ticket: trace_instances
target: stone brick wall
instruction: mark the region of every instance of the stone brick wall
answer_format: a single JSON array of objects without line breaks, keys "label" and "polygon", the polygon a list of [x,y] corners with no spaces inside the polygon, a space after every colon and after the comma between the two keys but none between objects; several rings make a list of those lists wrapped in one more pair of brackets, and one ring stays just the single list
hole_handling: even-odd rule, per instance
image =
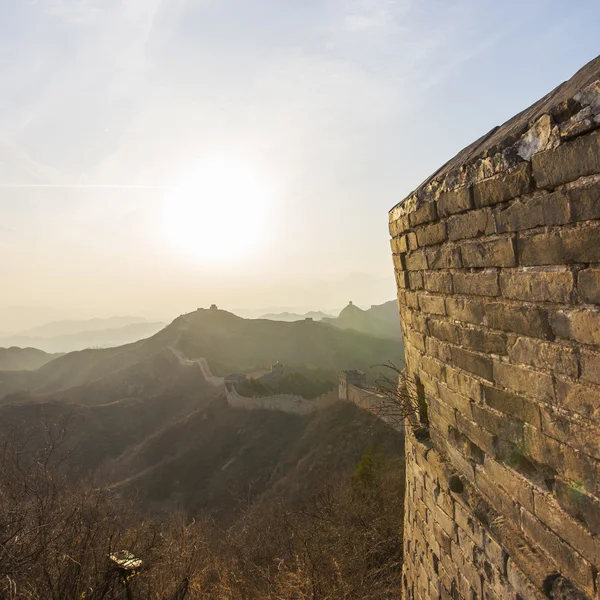
[{"label": "stone brick wall", "polygon": [[408,373],[414,379],[423,409],[414,418],[406,434],[407,482],[403,584],[406,598],[522,599],[537,598],[600,598],[600,249],[600,56],[539,102],[462,151],[406,199],[390,210],[390,231]]}]

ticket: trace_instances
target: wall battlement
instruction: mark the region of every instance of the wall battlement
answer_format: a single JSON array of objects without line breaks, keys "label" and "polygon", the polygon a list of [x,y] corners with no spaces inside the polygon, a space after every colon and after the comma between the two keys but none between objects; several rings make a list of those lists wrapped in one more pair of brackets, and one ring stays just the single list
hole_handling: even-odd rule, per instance
[{"label": "wall battlement", "polygon": [[428,410],[414,418],[406,434],[407,479],[403,586],[406,598],[519,599],[523,598],[600,598],[600,403],[600,56],[533,106],[466,148],[390,212],[390,231],[408,373]]}]

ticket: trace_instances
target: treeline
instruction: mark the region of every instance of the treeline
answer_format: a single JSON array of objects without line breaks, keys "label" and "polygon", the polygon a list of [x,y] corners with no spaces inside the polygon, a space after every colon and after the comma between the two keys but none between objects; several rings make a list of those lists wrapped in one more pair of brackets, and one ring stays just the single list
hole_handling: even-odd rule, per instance
[{"label": "treeline", "polygon": [[[189,519],[179,514],[165,519],[149,518],[137,509],[135,499],[126,499],[89,481],[74,483],[66,475],[69,457],[60,453],[62,438],[53,434],[42,449],[30,452],[26,444],[5,439],[0,449],[0,599],[73,600],[145,599],[166,600],[203,599],[228,600],[367,600],[400,598],[404,474],[401,462],[387,461],[375,452],[367,452],[352,476],[333,483],[300,508],[291,509],[279,503],[253,507],[226,531],[207,518]],[[117,564],[120,557],[134,557],[142,562],[140,568],[135,561]]]}]

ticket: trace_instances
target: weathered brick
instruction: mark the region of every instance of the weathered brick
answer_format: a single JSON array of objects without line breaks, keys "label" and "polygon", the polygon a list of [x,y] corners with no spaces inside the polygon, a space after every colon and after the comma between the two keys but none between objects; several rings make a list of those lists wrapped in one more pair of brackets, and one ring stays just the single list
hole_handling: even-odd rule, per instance
[{"label": "weathered brick", "polygon": [[475,206],[479,207],[488,206],[509,200],[527,193],[534,189],[534,184],[531,177],[531,172],[529,163],[523,163],[510,170],[492,178],[481,181],[475,185],[473,191]]},{"label": "weathered brick", "polygon": [[514,444],[522,444],[524,437],[524,425],[522,421],[510,418],[505,414],[501,413],[497,413],[485,406],[479,405],[472,406],[473,419],[480,426],[490,433],[498,437],[498,439],[512,442]]},{"label": "weathered brick", "polygon": [[600,224],[593,222],[585,226],[538,234],[519,238],[517,242],[519,259],[520,264],[525,266],[532,265],[549,265],[600,262],[600,245],[598,241],[600,237]]},{"label": "weathered brick", "polygon": [[559,271],[555,270],[548,271],[534,270],[505,269],[500,272],[500,285],[503,297],[531,302],[545,302],[570,303],[574,287],[574,276],[572,272],[563,270]]},{"label": "weathered brick", "polygon": [[447,298],[446,305],[447,313],[449,317],[459,321],[462,321],[478,325],[482,325],[484,318],[484,310],[483,303],[480,301],[457,298]]},{"label": "weathered brick", "polygon": [[459,331],[457,326],[449,322],[436,319],[430,319],[429,324],[429,329],[430,335],[440,340],[449,342],[455,344],[459,343]]},{"label": "weathered brick", "polygon": [[485,314],[488,326],[492,328],[544,339],[553,339],[554,336],[547,311],[541,308],[529,305],[509,304],[498,302],[490,302],[485,305]]},{"label": "weathered brick", "polygon": [[428,329],[427,316],[419,312],[415,311],[412,315],[412,327],[419,332],[424,334],[428,334]]},{"label": "weathered brick", "polygon": [[418,229],[416,233],[417,237],[417,242],[420,247],[433,245],[441,243],[446,240],[446,224],[443,222],[438,222]]},{"label": "weathered brick", "polygon": [[406,292],[404,298],[406,306],[413,309],[417,309],[419,308],[418,301],[418,297],[416,293],[414,292]]},{"label": "weathered brick", "polygon": [[576,378],[578,374],[578,360],[576,351],[573,348],[553,343],[542,342],[536,339],[524,337],[519,337],[514,344],[508,351],[508,355],[511,361],[532,366],[541,369],[561,373]]},{"label": "weathered brick", "polygon": [[405,269],[409,271],[422,270],[427,269],[427,263],[426,256],[424,252],[420,250],[405,255],[404,259]]},{"label": "weathered brick", "polygon": [[404,289],[410,286],[408,272],[395,270],[395,277],[396,283],[398,288]]},{"label": "weathered brick", "polygon": [[440,362],[434,358],[427,356],[422,357],[421,365],[422,369],[428,374],[437,379],[442,380],[444,379],[444,365]]},{"label": "weathered brick", "polygon": [[533,512],[534,508],[534,504],[533,487],[528,481],[518,474],[504,466],[488,456],[486,456],[483,466],[483,468],[490,480],[498,484],[517,502],[528,510]]},{"label": "weathered brick", "polygon": [[431,201],[422,203],[418,208],[409,214],[409,218],[411,227],[414,227],[421,224],[436,220],[437,216],[436,203]]},{"label": "weathered brick", "polygon": [[554,489],[557,501],[563,509],[572,516],[592,533],[596,535],[600,534],[600,502],[583,491],[580,486],[572,483],[568,483],[560,479],[556,479]]},{"label": "weathered brick", "polygon": [[447,222],[448,228],[448,238],[453,241],[493,234],[496,230],[493,213],[491,209],[487,208],[469,212],[449,218]]},{"label": "weathered brick", "polygon": [[571,142],[564,143],[556,148],[534,154],[532,158],[533,175],[539,188],[545,188],[552,187],[575,180],[583,176],[595,174],[600,172],[600,133],[596,132],[580,137]]},{"label": "weathered brick", "polygon": [[430,269],[452,269],[461,268],[462,265],[459,248],[449,248],[445,246],[440,247],[431,247],[426,249],[427,261]]},{"label": "weathered brick", "polygon": [[552,376],[506,363],[494,362],[494,380],[501,386],[517,394],[521,394],[532,398],[536,398],[549,403],[554,399],[554,389]]},{"label": "weathered brick", "polygon": [[591,185],[587,183],[580,187],[572,188],[564,192],[570,198],[573,220],[578,221],[600,219],[600,184],[594,181]]},{"label": "weathered brick", "polygon": [[542,430],[548,435],[564,443],[568,444],[578,450],[596,459],[600,459],[600,436],[597,435],[597,429],[592,422],[582,419],[575,420],[553,410],[541,408],[542,422]]},{"label": "weathered brick", "polygon": [[444,362],[449,362],[451,359],[451,349],[449,345],[438,341],[438,340],[432,337],[426,337],[426,350],[427,354],[436,358]]},{"label": "weathered brick", "polygon": [[495,436],[484,429],[479,424],[472,421],[467,417],[461,413],[455,413],[457,429],[472,442],[487,453],[490,453],[494,451]]},{"label": "weathered brick", "polygon": [[468,398],[477,402],[480,400],[481,394],[481,384],[475,379],[457,370],[447,366],[446,371],[446,381],[447,385],[450,389],[463,395]]},{"label": "weathered brick", "polygon": [[505,334],[481,328],[466,327],[461,330],[461,342],[464,347],[482,352],[502,355],[506,353],[506,346],[507,342]]},{"label": "weathered brick", "polygon": [[473,204],[471,189],[466,187],[440,194],[438,201],[438,213],[440,217],[444,217],[471,209]]},{"label": "weathered brick", "polygon": [[589,419],[596,419],[600,417],[600,389],[594,386],[576,383],[567,380],[557,379],[556,389],[558,405],[562,408],[569,411],[575,412]]},{"label": "weathered brick", "polygon": [[447,387],[441,384],[438,388],[442,402],[453,408],[465,416],[470,417],[472,413],[471,410],[472,402],[464,396],[451,390]]},{"label": "weathered brick", "polygon": [[407,342],[424,353],[425,349],[425,343],[423,335],[413,330],[409,330],[406,339]]},{"label": "weathered brick", "polygon": [[482,270],[484,271],[466,272],[457,272],[452,275],[454,290],[455,293],[460,294],[486,296],[498,296],[500,293],[500,287],[498,281],[498,270]]},{"label": "weathered brick", "polygon": [[471,242],[462,246],[461,249],[462,263],[464,267],[510,267],[516,265],[516,259],[514,242],[512,238],[500,238],[492,240],[477,242]]},{"label": "weathered brick", "polygon": [[408,231],[410,232],[407,232],[405,237],[406,237],[408,248],[410,250],[416,250],[418,247],[417,239],[416,234],[412,231]]},{"label": "weathered brick", "polygon": [[408,278],[408,282],[410,290],[416,290],[423,289],[423,271],[405,271]]},{"label": "weathered brick", "polygon": [[424,288],[429,291],[447,294],[452,293],[452,276],[449,272],[443,271],[426,271],[424,274]]},{"label": "weathered brick", "polygon": [[578,277],[578,287],[579,299],[584,302],[596,304],[600,304],[600,269],[585,269],[580,271]]},{"label": "weathered brick", "polygon": [[486,404],[497,411],[514,416],[538,428],[541,428],[541,420],[539,407],[536,403],[529,402],[523,398],[493,387],[483,386],[483,397]]},{"label": "weathered brick", "polygon": [[497,233],[515,232],[543,226],[558,225],[570,222],[570,208],[568,198],[560,192],[515,202],[506,208],[496,213]]},{"label": "weathered brick", "polygon": [[454,365],[490,381],[493,380],[492,360],[487,356],[483,355],[456,347],[452,347],[452,359]]},{"label": "weathered brick", "polygon": [[442,296],[423,294],[419,294],[419,306],[421,311],[428,314],[444,315],[446,314],[444,297]]},{"label": "weathered brick", "polygon": [[536,588],[518,567],[512,559],[509,559],[507,565],[507,577],[511,586],[518,595],[515,597],[529,600],[547,600],[547,596]]},{"label": "weathered brick", "polygon": [[518,523],[519,517],[519,507],[511,497],[500,488],[498,484],[490,479],[481,465],[478,465],[475,470],[475,481],[476,485],[492,506],[502,515],[514,523]]},{"label": "weathered brick", "polygon": [[553,315],[552,322],[552,328],[556,336],[565,339],[570,339],[587,344],[600,345],[600,311],[596,310],[579,310],[575,311],[560,311]]},{"label": "weathered brick", "polygon": [[600,354],[586,349],[581,350],[581,378],[583,379],[600,385]]},{"label": "weathered brick", "polygon": [[591,594],[593,594],[594,586],[594,581],[591,564],[582,557],[569,546],[562,541],[558,536],[549,530],[541,523],[528,511],[521,509],[521,513],[522,527],[524,532],[529,538],[542,547],[561,568],[561,571],[569,578],[582,587]]}]

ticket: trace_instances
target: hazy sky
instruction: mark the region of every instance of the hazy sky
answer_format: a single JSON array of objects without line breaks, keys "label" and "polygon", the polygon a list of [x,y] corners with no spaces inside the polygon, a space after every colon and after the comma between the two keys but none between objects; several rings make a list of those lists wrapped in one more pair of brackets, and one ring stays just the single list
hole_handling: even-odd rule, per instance
[{"label": "hazy sky", "polygon": [[323,308],[341,307],[350,299],[360,304],[380,303],[395,296],[387,229],[387,210],[460,149],[546,93],[599,53],[600,3],[596,0],[195,0],[0,0],[0,305],[51,306],[100,314],[172,315],[215,302],[227,308],[288,306]]}]

